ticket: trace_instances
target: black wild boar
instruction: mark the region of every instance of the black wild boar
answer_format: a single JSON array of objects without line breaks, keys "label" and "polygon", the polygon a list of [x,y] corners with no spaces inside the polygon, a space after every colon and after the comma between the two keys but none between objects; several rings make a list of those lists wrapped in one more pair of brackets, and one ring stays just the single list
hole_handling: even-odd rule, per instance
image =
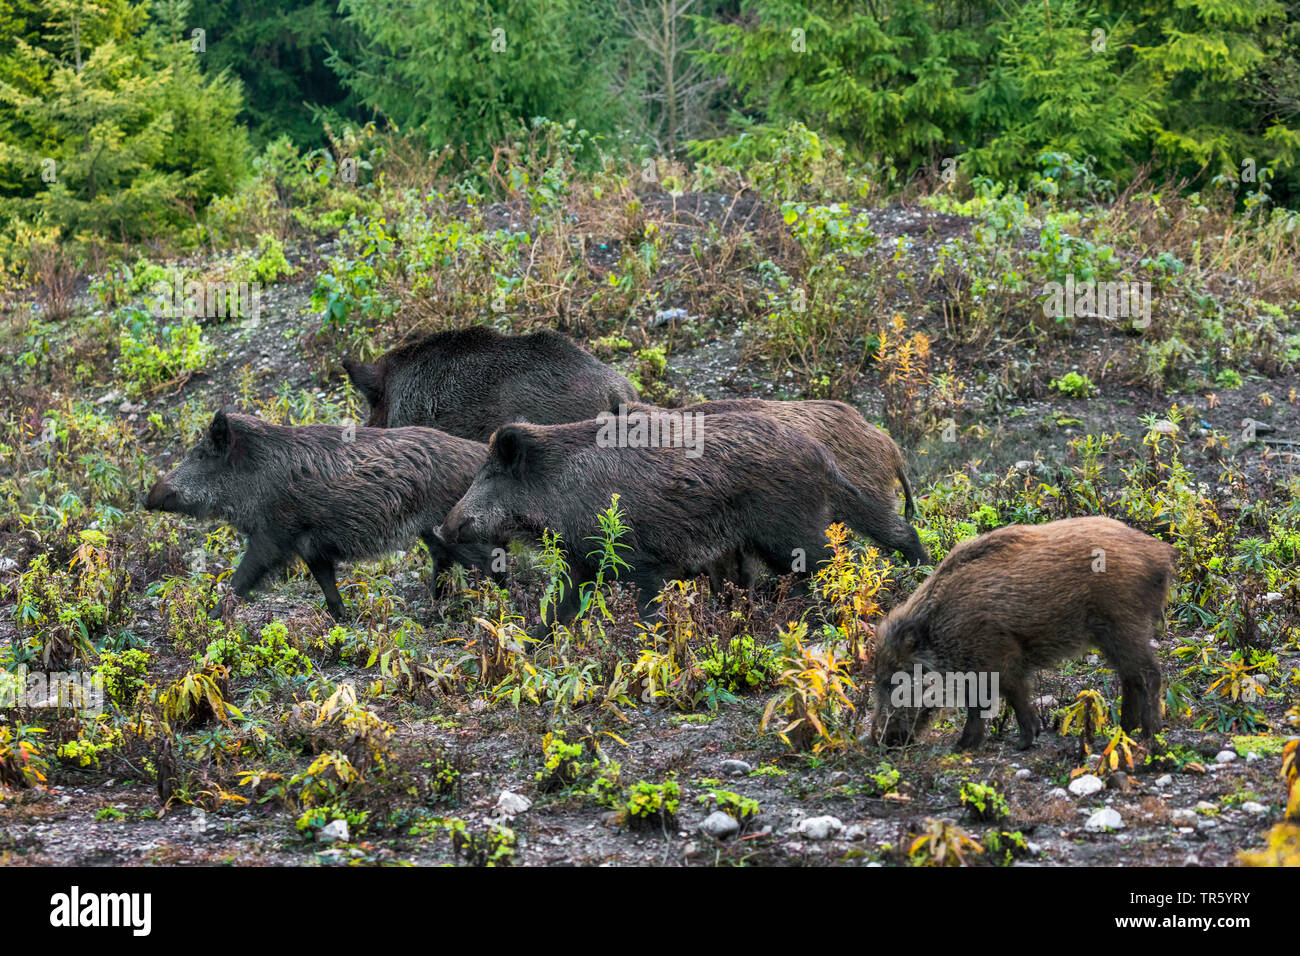
[{"label": "black wild boar", "polygon": [[407,545],[417,536],[426,541],[433,566],[432,584],[445,562],[463,563],[490,572],[491,549],[485,546],[461,547],[444,545],[435,532],[446,515],[468,488],[487,455],[485,445],[424,428],[380,429],[316,425],[298,427],[274,425],[249,416],[217,412],[205,437],[147,494],[148,509],[223,519],[248,536],[246,552],[232,578],[232,590],[243,599],[269,574],[281,570],[295,556],[302,558],[323,591],[330,614],[341,619],[344,610],[335,580],[336,562],[378,556]]},{"label": "black wild boar", "polygon": [[596,577],[597,559],[591,556],[599,530],[596,516],[618,494],[628,529],[622,555],[632,569],[623,576],[639,589],[642,613],[648,615],[664,582],[703,574],[736,553],[757,554],[779,573],[806,572],[829,554],[825,529],[837,520],[870,535],[894,515],[879,502],[862,496],[841,474],[823,445],[767,417],[727,414],[706,417],[652,416],[660,436],[613,436],[619,416],[563,425],[513,424],[500,428],[491,439],[487,461],[464,497],[450,512],[440,532],[448,542],[497,539],[503,536],[537,540],[546,529],[560,533],[573,584],[555,618],[564,622],[576,613],[578,587]]},{"label": "black wild boar", "polygon": [[367,424],[373,427],[425,426],[484,443],[498,426],[516,421],[553,424],[585,420],[637,398],[635,387],[622,375],[598,361],[561,333],[546,329],[522,336],[506,336],[484,325],[434,334],[420,341],[391,350],[373,364],[345,361],[344,366],[352,381],[372,407]]},{"label": "black wild boar", "polygon": [[[1019,748],[1028,748],[1042,727],[1028,700],[1033,673],[1094,646],[1100,649],[1121,679],[1122,725],[1129,733],[1139,727],[1148,739],[1160,730],[1160,673],[1149,643],[1161,625],[1175,565],[1174,551],[1169,545],[1106,517],[1083,517],[1033,525],[1010,525],[958,544],[904,604],[894,609],[877,628],[872,736],[890,746],[906,742],[927,724],[935,708],[913,706],[915,697],[892,698],[895,688],[908,689],[908,681],[895,681],[895,675],[914,675],[916,665],[930,675],[997,674],[999,691],[1012,705],[1020,729]],[[986,724],[977,706],[967,706],[967,721],[956,748],[971,749],[983,742]]]},{"label": "black wild boar", "polygon": [[[843,402],[826,400],[778,401],[755,399],[735,399],[704,402],[672,412],[686,414],[759,414],[767,416],[822,443],[831,454],[844,477],[865,496],[879,502],[892,513],[896,508],[896,482],[901,485],[904,497],[904,517],[894,515],[872,537],[888,552],[898,550],[911,564],[929,563],[929,556],[909,522],[914,514],[912,489],[907,476],[901,450],[887,433],[870,423],[853,407]],[[656,407],[637,403],[629,408],[648,412]]]}]

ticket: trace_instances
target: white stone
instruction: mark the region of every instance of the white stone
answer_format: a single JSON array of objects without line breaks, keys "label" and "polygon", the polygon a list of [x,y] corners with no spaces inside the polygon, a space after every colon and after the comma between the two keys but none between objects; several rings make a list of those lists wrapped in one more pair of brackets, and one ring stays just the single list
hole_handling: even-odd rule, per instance
[{"label": "white stone", "polygon": [[1047,797],[1051,799],[1061,799],[1068,798],[1069,794],[1064,788],[1058,787],[1048,792]]},{"label": "white stone", "polygon": [[1017,780],[1025,780],[1031,778],[1033,775],[1032,771],[1026,768],[1021,768],[1014,773],[1013,778]]},{"label": "white stone", "polygon": [[527,797],[505,789],[500,795],[494,811],[496,815],[507,818],[514,817],[527,811],[531,806],[531,802]]},{"label": "white stone", "polygon": [[1241,809],[1246,812],[1256,815],[1262,815],[1268,812],[1267,807],[1255,801],[1248,801],[1241,804]]},{"label": "white stone", "polygon": [[752,770],[752,766],[744,761],[736,759],[730,759],[722,761],[720,768],[722,773],[732,776],[741,776],[749,774]]},{"label": "white stone", "polygon": [[1175,810],[1171,813],[1171,822],[1175,825],[1181,827],[1194,827],[1198,821],[1198,817],[1195,810],[1183,808]]},{"label": "white stone", "polygon": [[1090,831],[1116,830],[1124,828],[1125,825],[1119,813],[1112,808],[1107,807],[1094,813],[1085,824],[1085,828]]},{"label": "white stone", "polygon": [[797,832],[811,840],[826,840],[844,831],[844,823],[834,816],[824,816],[805,818],[798,823],[795,828]]},{"label": "white stone", "polygon": [[1154,781],[1154,785],[1159,788],[1167,787],[1173,783],[1173,777],[1169,774],[1163,774]]},{"label": "white stone", "polygon": [[715,839],[722,840],[733,836],[739,832],[740,825],[732,816],[718,809],[710,814],[700,825],[700,832]]},{"label": "white stone", "polygon": [[1231,763],[1237,759],[1237,754],[1230,750],[1222,750],[1215,757],[1216,762],[1222,764]]},{"label": "white stone", "polygon": [[1076,796],[1085,797],[1100,792],[1105,786],[1102,780],[1093,774],[1084,774],[1071,781],[1068,788],[1070,793]]},{"label": "white stone", "polygon": [[320,829],[316,835],[319,842],[347,842],[350,836],[347,821],[340,819],[336,819]]}]

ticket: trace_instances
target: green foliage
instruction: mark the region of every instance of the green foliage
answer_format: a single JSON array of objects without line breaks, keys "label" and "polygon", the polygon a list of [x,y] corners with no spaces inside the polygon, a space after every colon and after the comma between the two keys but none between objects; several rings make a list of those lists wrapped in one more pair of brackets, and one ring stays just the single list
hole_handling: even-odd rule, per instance
[{"label": "green foliage", "polygon": [[669,830],[675,828],[680,796],[680,785],[671,774],[663,784],[653,784],[641,779],[627,787],[620,798],[618,806],[628,826],[633,829],[658,828]]},{"label": "green foliage", "polygon": [[96,677],[103,680],[105,694],[112,703],[121,710],[126,710],[134,703],[139,693],[143,689],[151,660],[149,652],[139,649],[127,649],[122,651],[102,651],[95,672]]},{"label": "green foliage", "polygon": [[[240,85],[227,74],[204,76],[183,30],[188,10],[183,0],[157,6],[158,22],[150,23],[149,4],[115,0],[92,4],[69,0],[37,0],[28,7],[33,26],[22,43],[0,46],[0,182],[8,183],[0,202],[5,218],[54,230],[57,237],[79,243],[143,238],[185,225],[213,196],[229,192],[247,169],[247,134],[234,120],[242,105]],[[4,242],[14,241],[15,234],[5,229]]]},{"label": "green foliage", "polygon": [[60,744],[57,754],[60,758],[70,763],[83,768],[89,767],[100,768],[101,757],[121,748],[125,742],[124,732],[106,715],[101,715],[80,727],[76,737]]},{"label": "green foliage", "polygon": [[639,365],[629,373],[628,377],[644,400],[656,404],[664,390],[662,379],[667,367],[667,358],[664,349],[658,346],[639,350],[635,354]]},{"label": "green foliage", "polygon": [[[1093,157],[1101,177],[1123,183],[1149,163],[1172,177],[1240,183],[1244,201],[1264,201],[1283,175],[1288,195],[1300,181],[1292,170],[1300,137],[1284,118],[1296,95],[1296,19],[1283,4],[1268,0],[1243,6],[1168,2],[1085,4],[1081,2],[941,5],[905,0],[881,8],[835,0],[753,0],[747,19],[706,23],[704,62],[737,86],[761,124],[803,122],[859,152],[910,172],[923,167],[948,174],[1030,181],[1024,157],[1054,152]],[[1243,83],[1255,75],[1260,94],[1242,97]]]},{"label": "green foliage", "polygon": [[699,665],[705,674],[719,686],[732,693],[740,693],[768,686],[777,675],[779,663],[774,649],[761,644],[747,633],[724,642],[716,641],[699,660]]},{"label": "green foliage", "polygon": [[881,762],[874,771],[867,772],[865,776],[865,792],[868,796],[882,797],[889,793],[896,791],[901,780],[901,773],[887,762]]},{"label": "green foliage", "polygon": [[[252,162],[252,173],[230,195],[213,198],[202,226],[202,237],[220,247],[228,247],[238,242],[260,242],[260,235],[271,235],[281,238],[292,234],[315,235],[336,232],[360,216],[373,216],[380,211],[370,196],[368,177],[386,148],[372,126],[359,127],[345,126],[336,136],[327,129],[331,147],[302,151],[286,135],[271,141]],[[356,182],[344,177],[344,161],[351,163]]]},{"label": "green foliage", "polygon": [[95,654],[95,646],[108,628],[123,623],[128,615],[122,599],[130,578],[117,568],[109,553],[108,540],[102,532],[87,530],[80,533],[76,557],[71,563],[72,571],[52,566],[49,554],[37,554],[19,580],[14,615],[19,634],[26,637],[26,650],[35,654],[47,670],[63,671],[76,662],[89,664]]},{"label": "green foliage", "polygon": [[462,820],[451,818],[443,823],[451,838],[454,852],[470,866],[481,867],[511,866],[513,862],[517,837],[513,829],[493,823],[481,831],[474,831]]},{"label": "green foliage", "polygon": [[983,845],[988,855],[986,859],[997,865],[1010,866],[1015,860],[1031,855],[1027,839],[1021,831],[1004,831],[993,828],[984,835]]},{"label": "green foliage", "polygon": [[1106,173],[1124,169],[1135,152],[1146,146],[1156,123],[1150,85],[1125,54],[1131,27],[1073,0],[1064,0],[1050,6],[1030,1],[1013,6],[1006,19],[995,22],[989,30],[996,49],[990,71],[974,93],[974,107],[982,121],[981,144],[966,157],[974,173],[1006,179],[1015,177],[1025,157],[1047,150],[1094,158]]},{"label": "green foliage", "polygon": [[630,570],[630,565],[618,554],[622,550],[630,550],[632,546],[622,539],[630,531],[624,520],[624,514],[619,504],[620,495],[614,493],[609,507],[598,513],[597,518],[600,532],[588,539],[597,545],[594,551],[588,552],[587,558],[597,558],[597,568],[594,580],[583,585],[579,616],[589,615],[592,611],[599,611],[600,617],[607,621],[613,620],[613,615],[607,604],[605,590],[606,578],[614,579],[622,572]]},{"label": "green foliage", "polygon": [[585,746],[582,742],[571,744],[566,742],[561,732],[548,732],[543,739],[543,769],[536,773],[535,777],[542,791],[573,787],[600,770],[601,760],[584,761]]},{"label": "green foliage", "polygon": [[236,268],[234,278],[241,280],[251,279],[266,284],[274,283],[284,277],[292,275],[298,271],[287,260],[283,242],[271,234],[263,233],[257,237],[257,248],[255,253],[245,255]]},{"label": "green foliage", "polygon": [[602,82],[601,67],[609,64],[610,44],[602,42],[604,4],[587,5],[567,0],[539,5],[469,0],[424,0],[397,6],[377,0],[343,0],[339,9],[361,40],[354,56],[337,51],[328,60],[343,82],[361,101],[383,113],[400,128],[415,130],[435,149],[448,144],[474,158],[490,154],[492,147],[516,133],[536,116],[572,117],[594,131],[612,130],[616,119],[616,102]]},{"label": "green foliage", "polygon": [[325,64],[330,50],[353,52],[357,46],[354,31],[336,12],[335,0],[191,0],[189,22],[205,29],[208,42],[203,58],[207,72],[216,75],[227,72],[237,77],[245,90],[245,108],[241,115],[258,146],[286,135],[299,145],[315,145],[322,137],[315,116],[319,110],[351,112],[352,105],[332,70]]},{"label": "green foliage", "polygon": [[1070,372],[1054,380],[1049,384],[1064,394],[1076,398],[1088,398],[1093,392],[1095,387],[1088,377],[1075,372]]},{"label": "green foliage", "polygon": [[758,814],[760,809],[759,804],[756,800],[742,796],[732,791],[710,787],[707,793],[698,796],[698,802],[708,808],[719,810],[731,816],[740,824],[743,831]]},{"label": "green foliage", "polygon": [[227,666],[233,675],[246,677],[265,671],[279,680],[287,680],[300,675],[310,676],[313,671],[312,662],[298,649],[291,645],[286,624],[281,618],[263,627],[257,644],[247,643],[238,634],[228,634],[209,644],[202,657],[203,662]]},{"label": "green foliage", "polygon": [[0,785],[26,788],[45,782],[48,763],[44,750],[35,735],[48,732],[45,728],[2,722],[0,726]]},{"label": "green foliage", "polygon": [[195,373],[204,369],[213,356],[212,346],[206,341],[201,326],[191,318],[161,324],[145,311],[132,308],[124,312],[118,342],[119,350],[118,371],[129,392],[135,397],[148,396],[163,390],[178,388]]},{"label": "green foliage", "polygon": [[961,786],[959,797],[962,805],[973,820],[980,822],[1000,822],[1009,816],[1009,809],[1004,798],[994,786],[966,781]]},{"label": "green foliage", "polygon": [[888,13],[841,0],[753,0],[753,18],[735,23],[710,23],[704,32],[712,48],[701,57],[736,85],[750,103],[778,122],[801,121],[848,143],[866,143],[876,155],[889,156],[910,169],[923,159],[942,154],[967,126],[971,95],[958,82],[964,67],[976,61],[983,41],[970,29],[954,29],[961,18],[956,11],[937,13],[935,6],[912,0],[891,3]]}]

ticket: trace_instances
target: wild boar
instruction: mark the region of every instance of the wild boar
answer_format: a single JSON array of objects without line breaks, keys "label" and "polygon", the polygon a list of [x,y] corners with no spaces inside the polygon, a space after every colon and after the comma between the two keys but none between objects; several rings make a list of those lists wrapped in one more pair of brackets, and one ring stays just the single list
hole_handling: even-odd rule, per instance
[{"label": "wild boar", "polygon": [[[958,544],[904,604],[894,609],[877,628],[872,735],[889,746],[906,742],[929,722],[935,707],[917,705],[915,673],[963,677],[969,682],[993,674],[1018,719],[1020,750],[1031,746],[1042,727],[1028,700],[1033,673],[1092,647],[1099,648],[1121,679],[1123,728],[1151,737],[1160,730],[1160,673],[1149,643],[1160,628],[1176,561],[1171,546],[1107,517],[1082,517],[1034,525],[1010,525]],[[974,749],[984,740],[985,718],[966,698],[967,720],[956,749]]]},{"label": "wild boar", "polygon": [[805,574],[829,554],[825,528],[839,521],[865,533],[879,532],[893,512],[858,492],[842,475],[823,445],[764,416],[720,414],[705,417],[641,416],[654,427],[633,433],[631,414],[563,425],[513,424],[500,428],[491,439],[487,460],[464,497],[449,513],[440,533],[448,543],[506,537],[536,540],[548,529],[560,534],[572,581],[555,619],[565,621],[576,613],[578,588],[595,578],[598,566],[593,539],[599,532],[597,516],[617,493],[628,529],[621,554],[632,569],[622,577],[639,588],[642,613],[648,616],[665,581],[703,574],[736,553],[757,554],[775,570]]},{"label": "wild boar", "polygon": [[[907,475],[901,450],[887,433],[870,423],[853,407],[843,402],[826,400],[780,401],[753,399],[735,399],[703,402],[672,412],[684,414],[759,414],[767,416],[822,443],[832,455],[845,478],[867,497],[879,502],[892,513],[896,508],[895,482],[901,485],[904,497],[904,517],[892,516],[873,537],[887,552],[898,551],[912,564],[928,564],[929,557],[910,523],[914,515],[913,493]],[[749,560],[731,560],[732,565],[741,564],[747,569],[742,578],[752,578],[753,570]],[[656,406],[637,404],[629,407],[634,410],[651,410]]]},{"label": "wild boar", "polygon": [[146,508],[226,521],[248,537],[246,551],[230,582],[236,595],[245,599],[269,573],[282,570],[295,555],[304,561],[323,592],[330,614],[341,619],[345,610],[336,585],[336,562],[377,556],[404,547],[418,535],[429,548],[435,585],[440,567],[451,561],[491,571],[491,548],[446,546],[435,532],[448,512],[465,492],[486,458],[487,446],[427,428],[380,429],[326,425],[282,426],[222,410],[217,412],[206,435],[148,494]]},{"label": "wild boar", "polygon": [[485,325],[434,334],[420,341],[393,349],[371,364],[348,361],[343,363],[352,381],[370,404],[369,427],[425,426],[484,443],[497,427],[515,421],[554,424],[585,420],[637,398],[636,389],[627,378],[597,360],[561,333],[546,329],[520,336],[506,336]]}]

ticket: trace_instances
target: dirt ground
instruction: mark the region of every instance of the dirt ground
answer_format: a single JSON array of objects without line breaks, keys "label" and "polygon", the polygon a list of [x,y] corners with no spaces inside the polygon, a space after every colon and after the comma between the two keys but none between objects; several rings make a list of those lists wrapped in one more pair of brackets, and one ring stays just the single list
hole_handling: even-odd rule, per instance
[{"label": "dirt ground", "polygon": [[[770,692],[762,691],[720,708],[688,715],[649,705],[623,709],[621,720],[605,712],[556,716],[553,707],[491,705],[466,697],[384,695],[367,703],[397,730],[390,746],[399,754],[434,748],[462,770],[457,790],[435,808],[481,834],[496,822],[515,832],[514,863],[529,865],[905,865],[911,844],[935,819],[953,821],[985,845],[985,862],[995,862],[989,833],[1017,831],[1026,842],[1002,863],[1051,866],[1229,866],[1281,817],[1285,798],[1276,749],[1256,753],[1253,738],[1173,726],[1165,740],[1202,758],[1185,766],[1139,763],[1133,774],[1111,774],[1096,793],[1070,793],[1073,769],[1096,766],[1098,756],[1080,759],[1078,738],[1046,733],[1032,749],[1018,752],[1014,717],[1000,717],[982,750],[968,756],[949,752],[959,730],[943,720],[919,746],[888,752],[867,744],[814,757],[795,755],[775,737],[757,730]],[[460,860],[445,832],[403,822],[401,796],[386,795],[385,820],[346,840],[321,840],[297,831],[294,814],[273,802],[226,803],[207,811],[181,804],[161,809],[153,777],[143,765],[115,755],[95,771],[62,766],[47,787],[0,791],[0,861],[6,865],[164,865],[445,864]],[[911,450],[908,464],[919,492],[946,473],[1049,475],[1068,464],[1068,441],[1081,435],[1113,431],[1140,442],[1143,415],[1163,415],[1174,402],[1193,410],[1190,430],[1236,432],[1245,417],[1266,421],[1276,442],[1235,448],[1233,460],[1260,495],[1277,474],[1300,469],[1293,447],[1278,442],[1300,438],[1300,405],[1285,399],[1300,386],[1298,377],[1252,378],[1232,392],[1159,395],[1106,379],[1090,399],[1026,395],[991,403],[987,372],[1016,357],[956,349],[945,350],[966,383],[962,438],[955,443],[926,442]],[[211,408],[237,403],[237,377],[247,368],[261,396],[286,386],[340,402],[348,395],[340,369],[322,369],[303,353],[302,335],[316,323],[307,303],[318,249],[299,251],[307,277],[271,288],[256,328],[217,323],[209,329],[220,358],[174,394],[135,404],[109,386],[86,395],[134,425],[162,470],[181,450],[174,437],[147,431],[150,411],[171,419],[185,402]],[[673,773],[681,786],[680,807],[671,825],[629,830],[609,810],[580,795],[540,791],[541,736],[562,726],[575,736],[606,731],[619,737],[602,745],[629,780],[661,781]],[[689,318],[692,334],[670,353],[666,381],[682,398],[795,397],[763,362],[746,359],[743,324]],[[873,226],[887,239],[909,235],[917,262],[925,262],[939,243],[969,228],[964,218],[895,207],[873,214]],[[1044,716],[1089,686],[1115,701],[1118,682],[1094,656],[1040,675],[1036,690]],[[302,570],[234,612],[257,627],[273,618],[320,616],[320,594]],[[426,627],[431,643],[466,630],[431,602],[414,553],[391,575],[412,617]],[[719,841],[701,832],[709,789],[725,789],[758,802],[759,812],[739,836]],[[1059,372],[1097,366],[1123,333],[1092,327],[1048,355],[1034,357]],[[1009,816],[997,825],[971,819],[958,797],[963,782],[991,783],[1006,799]],[[185,657],[165,646],[157,600],[143,599],[132,631],[178,674]],[[1222,462],[1189,442],[1185,460],[1230,510],[1241,506],[1222,484]],[[374,670],[321,657],[315,663],[321,676],[365,687]],[[1167,678],[1183,667],[1170,653],[1187,631],[1166,633],[1159,654]],[[865,384],[853,398],[868,418],[880,421],[881,399]],[[885,763],[901,772],[896,788],[882,795],[870,782]],[[15,560],[31,545],[13,531],[0,538],[0,553]],[[1263,711],[1284,740],[1286,701],[1273,701]],[[1295,646],[1277,651],[1283,674],[1300,665]],[[11,613],[0,614],[0,642],[18,639]],[[1119,827],[1096,815],[1107,807],[1119,813]],[[859,698],[859,732],[865,732],[867,700]],[[705,203],[695,213],[716,218],[725,214]],[[273,699],[287,708],[295,692],[285,689]]]}]

